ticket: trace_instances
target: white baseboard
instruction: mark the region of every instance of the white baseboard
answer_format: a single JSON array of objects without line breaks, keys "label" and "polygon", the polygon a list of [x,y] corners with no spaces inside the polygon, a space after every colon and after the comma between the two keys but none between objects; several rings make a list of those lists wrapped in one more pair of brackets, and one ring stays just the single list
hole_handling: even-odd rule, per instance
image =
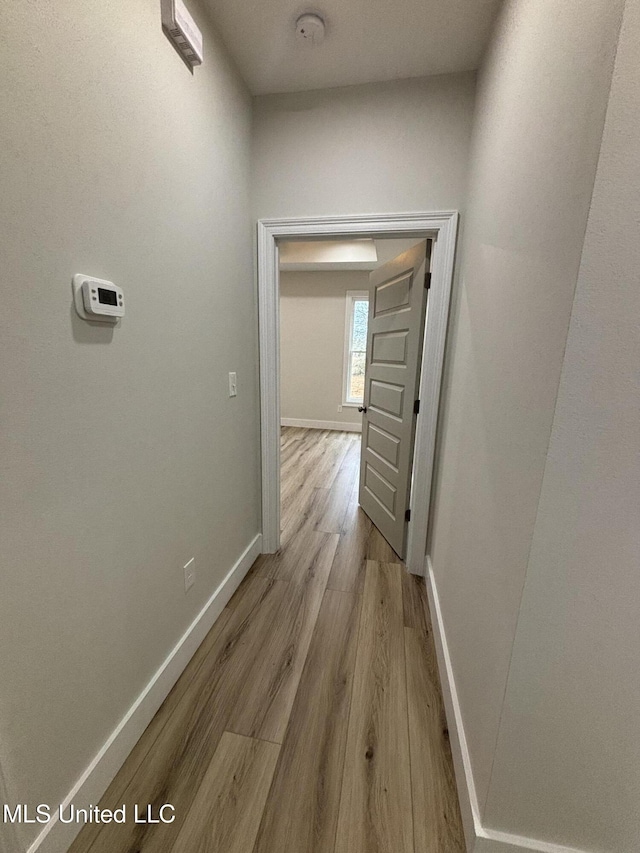
[{"label": "white baseboard", "polygon": [[451,661],[444,629],[439,599],[430,557],[427,555],[425,576],[440,677],[453,757],[455,774],[463,822],[466,843],[469,853],[473,852],[480,825],[478,806],[470,759],[452,667]]},{"label": "white baseboard", "polygon": [[[188,628],[68,794],[63,803],[64,808],[72,802],[79,808],[97,804],[129,754],[213,625],[246,574],[261,552],[263,535],[258,534],[247,547]],[[28,849],[28,853],[65,853],[80,829],[82,825],[61,823],[54,818],[45,827]]]},{"label": "white baseboard", "polygon": [[482,825],[468,747],[463,722],[443,620],[435,577],[430,557],[426,556],[425,575],[440,677],[453,757],[457,788],[459,797],[466,843],[468,853],[555,853],[587,853],[578,849],[488,828]]},{"label": "white baseboard", "polygon": [[[20,849],[16,828],[13,824],[0,820],[0,853],[15,853],[15,851]],[[6,786],[2,766],[0,764],[0,805],[11,803]]]},{"label": "white baseboard", "polygon": [[536,839],[485,828],[481,828],[472,853],[587,853],[585,851]]},{"label": "white baseboard", "polygon": [[299,427],[303,428],[329,430],[333,430],[353,432],[362,432],[362,423],[346,423],[327,421],[322,421],[299,419],[285,418],[281,418],[281,426]]}]

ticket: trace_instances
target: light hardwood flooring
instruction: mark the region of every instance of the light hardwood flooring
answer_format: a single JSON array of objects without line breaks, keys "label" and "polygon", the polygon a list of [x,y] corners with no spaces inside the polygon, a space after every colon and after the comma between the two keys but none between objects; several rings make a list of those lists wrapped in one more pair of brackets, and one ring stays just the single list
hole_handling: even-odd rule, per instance
[{"label": "light hardwood flooring", "polygon": [[72,853],[462,853],[464,844],[423,580],[408,575],[394,552],[358,506],[359,434],[282,428],[282,550],[276,555],[263,555],[255,563],[103,797],[101,808],[174,805],[176,818],[172,824],[88,824],[71,847]]}]

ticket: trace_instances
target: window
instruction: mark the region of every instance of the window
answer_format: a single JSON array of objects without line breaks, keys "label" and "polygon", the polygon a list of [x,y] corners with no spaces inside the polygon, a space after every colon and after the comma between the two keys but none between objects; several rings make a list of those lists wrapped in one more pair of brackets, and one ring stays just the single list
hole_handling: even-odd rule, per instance
[{"label": "window", "polygon": [[343,405],[352,406],[362,405],[364,392],[367,331],[369,303],[369,295],[367,291],[347,291],[345,333],[343,399]]}]

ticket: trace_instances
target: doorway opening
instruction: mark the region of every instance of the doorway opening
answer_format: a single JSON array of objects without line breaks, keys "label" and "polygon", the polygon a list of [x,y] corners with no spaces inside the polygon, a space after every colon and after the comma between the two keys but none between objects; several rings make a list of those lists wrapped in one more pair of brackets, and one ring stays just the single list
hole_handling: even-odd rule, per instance
[{"label": "doorway opening", "polygon": [[[281,459],[289,474],[309,450],[314,437],[280,430],[324,430],[323,464],[334,478],[342,468],[343,489],[350,478],[351,495],[341,499],[353,502],[359,462],[357,407],[364,421],[363,464],[356,492],[371,520],[414,574],[423,574],[442,366],[454,258],[457,212],[379,216],[261,221],[258,225],[258,274],[260,317],[263,552],[273,553],[279,550],[282,522],[287,523],[287,506],[280,504]],[[288,351],[290,340],[280,332],[280,259],[284,272],[303,271],[302,265],[322,247],[348,243],[360,251],[382,244],[386,239],[392,255],[394,239],[404,241],[394,247],[405,249],[385,264],[376,262],[368,286],[345,290],[340,402],[336,406],[335,419],[292,416],[288,401],[281,404],[282,377],[280,356]],[[299,412],[319,414],[310,384],[299,397]],[[296,492],[290,478],[282,477],[288,502]],[[366,353],[363,364],[363,317],[367,305]],[[425,320],[426,287],[430,277],[430,287]],[[414,415],[413,406],[420,399],[420,411]],[[399,380],[400,375],[409,376],[407,383]],[[302,260],[303,250],[313,253]],[[407,316],[414,316],[409,330]],[[322,473],[315,469],[313,481]],[[420,352],[424,369],[420,371]]]},{"label": "doorway opening", "polygon": [[319,531],[340,534],[344,526],[367,525],[357,515],[363,512],[390,546],[389,561],[398,562],[405,558],[414,433],[425,314],[427,306],[431,242],[415,238],[330,241],[279,241],[280,372],[281,408],[281,544],[286,542],[301,515]]}]

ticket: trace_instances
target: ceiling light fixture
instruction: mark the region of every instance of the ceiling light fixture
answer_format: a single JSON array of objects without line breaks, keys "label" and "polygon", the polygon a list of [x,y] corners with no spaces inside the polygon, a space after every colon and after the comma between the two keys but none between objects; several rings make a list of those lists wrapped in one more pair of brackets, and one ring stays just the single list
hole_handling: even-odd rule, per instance
[{"label": "ceiling light fixture", "polygon": [[319,15],[311,13],[307,13],[300,16],[296,22],[296,35],[299,40],[304,41],[312,45],[320,44],[324,40],[325,32],[325,25],[324,21]]}]

